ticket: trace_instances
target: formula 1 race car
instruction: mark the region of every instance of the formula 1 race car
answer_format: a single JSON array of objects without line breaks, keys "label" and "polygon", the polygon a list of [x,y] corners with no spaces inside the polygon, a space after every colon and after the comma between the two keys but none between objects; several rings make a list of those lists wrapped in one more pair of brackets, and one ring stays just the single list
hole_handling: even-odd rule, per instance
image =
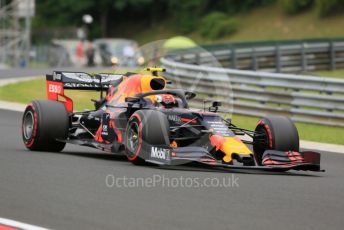
[{"label": "formula 1 race car", "polygon": [[[236,126],[230,120],[222,118],[219,112],[220,102],[214,101],[209,108],[202,110],[189,108],[188,102],[197,95],[193,92],[181,89],[167,89],[168,80],[159,74],[165,69],[157,68],[147,68],[150,74],[137,73],[115,74],[91,74],[80,72],[66,72],[56,71],[46,76],[46,81],[48,100],[35,100],[27,106],[22,119],[22,137],[25,145],[29,150],[58,152],[63,150],[67,143],[92,147],[114,154],[126,155],[129,161],[139,165],[148,163],[167,166],[188,164],[192,162],[218,168],[245,169],[256,169],[276,171],[299,170],[321,171],[320,166],[320,154],[312,151],[300,152],[298,132],[291,120],[281,116],[268,116],[259,121],[254,131],[247,130]],[[101,92],[101,100],[94,100],[95,109],[78,112],[73,112],[73,101],[64,94],[64,89],[89,90],[97,90]],[[244,140],[241,136],[250,136],[251,140]],[[102,91],[107,91],[106,97],[102,96]]]}]

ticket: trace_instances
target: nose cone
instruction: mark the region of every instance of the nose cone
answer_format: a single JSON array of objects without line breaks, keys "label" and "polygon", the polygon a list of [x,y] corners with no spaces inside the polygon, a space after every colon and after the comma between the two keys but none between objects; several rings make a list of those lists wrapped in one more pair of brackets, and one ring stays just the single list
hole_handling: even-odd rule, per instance
[{"label": "nose cone", "polygon": [[217,135],[212,135],[210,138],[211,143],[216,149],[217,150],[221,150],[224,154],[223,161],[227,163],[231,162],[232,160],[232,153],[236,153],[244,155],[249,155],[253,153],[250,150],[239,138],[235,137],[225,137]]}]

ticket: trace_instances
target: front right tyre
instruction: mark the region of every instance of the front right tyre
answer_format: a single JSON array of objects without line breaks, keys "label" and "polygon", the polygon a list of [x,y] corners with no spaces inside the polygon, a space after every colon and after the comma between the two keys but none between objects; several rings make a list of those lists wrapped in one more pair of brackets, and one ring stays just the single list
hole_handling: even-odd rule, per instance
[{"label": "front right tyre", "polygon": [[288,117],[280,116],[268,116],[261,119],[256,126],[253,141],[253,148],[255,157],[258,164],[262,164],[262,158],[263,154],[266,150],[289,151],[294,151],[299,152],[299,137],[298,132],[294,124]]}]

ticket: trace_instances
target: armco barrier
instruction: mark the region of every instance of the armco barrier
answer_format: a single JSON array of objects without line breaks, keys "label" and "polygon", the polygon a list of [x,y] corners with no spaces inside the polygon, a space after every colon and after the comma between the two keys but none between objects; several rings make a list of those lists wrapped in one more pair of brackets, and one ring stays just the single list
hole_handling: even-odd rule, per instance
[{"label": "armco barrier", "polygon": [[177,56],[175,60],[184,63],[202,65],[207,64],[213,56],[226,68],[249,70],[261,70],[267,72],[304,72],[318,70],[333,70],[339,68],[344,68],[344,44],[343,40],[319,40],[279,42],[272,42],[226,44],[203,46],[210,52],[193,52]]},{"label": "armco barrier", "polygon": [[[292,120],[297,121],[344,127],[344,81],[340,80],[320,77],[289,74],[262,72],[213,67],[201,65],[195,65],[195,59],[189,64],[180,62],[187,59],[185,57],[177,56],[162,58],[161,63],[166,67],[167,71],[166,75],[184,88],[189,88],[195,85],[195,81],[200,73],[207,76],[205,81],[197,81],[197,92],[201,97],[192,101],[192,105],[201,108],[203,107],[203,99],[207,98],[223,97],[226,101],[222,101],[225,107],[234,106],[234,113],[248,115],[263,116],[269,114],[280,114],[289,116]],[[197,57],[197,55],[191,53],[189,56]],[[226,100],[232,96],[231,100]],[[232,94],[228,95],[229,90]]]}]

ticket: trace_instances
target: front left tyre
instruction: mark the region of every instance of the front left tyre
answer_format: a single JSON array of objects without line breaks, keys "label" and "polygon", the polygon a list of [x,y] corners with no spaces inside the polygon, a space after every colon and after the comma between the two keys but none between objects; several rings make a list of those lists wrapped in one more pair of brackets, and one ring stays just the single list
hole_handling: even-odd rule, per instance
[{"label": "front left tyre", "polygon": [[125,145],[127,158],[135,165],[141,165],[145,164],[145,159],[149,158],[150,151],[149,146],[169,146],[169,137],[170,133],[169,128],[169,123],[167,119],[166,115],[158,111],[150,110],[138,110],[131,116],[127,125],[126,130]]},{"label": "front left tyre", "polygon": [[23,115],[22,122],[22,138],[25,145],[29,150],[36,151],[41,151],[58,152],[62,151],[66,143],[58,140],[64,140],[67,138],[69,126],[69,120],[68,113],[64,105],[60,102],[48,100],[35,100],[27,106]]}]

